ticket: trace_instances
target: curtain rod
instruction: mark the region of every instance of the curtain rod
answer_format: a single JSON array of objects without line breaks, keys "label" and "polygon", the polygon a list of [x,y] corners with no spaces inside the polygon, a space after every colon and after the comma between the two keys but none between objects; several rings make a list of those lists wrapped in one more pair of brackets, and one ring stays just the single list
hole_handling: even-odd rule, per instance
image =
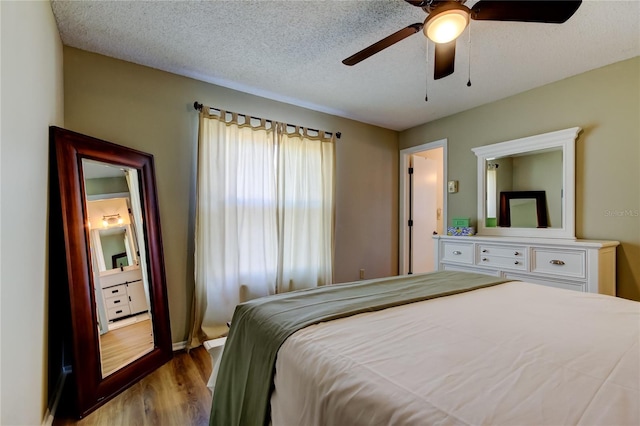
[{"label": "curtain rod", "polygon": [[[201,111],[204,106],[196,100],[193,105],[195,110]],[[341,139],[341,132],[334,132],[337,139]],[[320,133],[321,131],[317,129],[308,128],[308,130]],[[246,114],[234,113],[241,117],[247,118]],[[286,123],[286,126],[293,127],[300,127],[302,126],[291,125],[293,124]],[[219,108],[210,107],[209,108],[219,112],[221,111]],[[261,120],[261,118],[257,117],[249,116],[250,120],[251,118]],[[332,132],[324,132],[325,134],[332,135]],[[272,123],[272,120],[266,119],[265,121]],[[230,110],[226,112],[233,113]]]}]

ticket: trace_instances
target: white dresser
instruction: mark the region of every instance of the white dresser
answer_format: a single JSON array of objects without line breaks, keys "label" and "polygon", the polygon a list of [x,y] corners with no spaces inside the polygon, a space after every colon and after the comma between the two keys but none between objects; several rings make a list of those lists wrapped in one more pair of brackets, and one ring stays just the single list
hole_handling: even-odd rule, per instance
[{"label": "white dresser", "polygon": [[100,277],[100,281],[105,310],[108,321],[114,321],[124,317],[147,311],[149,309],[143,283],[141,269],[137,267],[121,271],[115,270]]},{"label": "white dresser", "polygon": [[506,278],[573,290],[611,295],[616,295],[616,248],[620,242],[612,241],[572,240],[512,237],[470,236],[433,236],[435,245],[435,259],[438,270],[452,270],[482,273]]}]

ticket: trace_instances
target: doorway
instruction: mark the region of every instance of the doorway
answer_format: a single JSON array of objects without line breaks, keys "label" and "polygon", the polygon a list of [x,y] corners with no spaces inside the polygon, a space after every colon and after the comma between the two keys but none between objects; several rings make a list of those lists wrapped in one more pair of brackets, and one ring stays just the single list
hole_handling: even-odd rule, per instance
[{"label": "doorway", "polygon": [[445,195],[446,182],[447,146],[447,139],[437,141],[405,149],[400,151],[400,213],[399,242],[399,263],[401,275],[436,271],[433,237],[434,233],[443,234],[446,224],[446,209],[447,199]]}]

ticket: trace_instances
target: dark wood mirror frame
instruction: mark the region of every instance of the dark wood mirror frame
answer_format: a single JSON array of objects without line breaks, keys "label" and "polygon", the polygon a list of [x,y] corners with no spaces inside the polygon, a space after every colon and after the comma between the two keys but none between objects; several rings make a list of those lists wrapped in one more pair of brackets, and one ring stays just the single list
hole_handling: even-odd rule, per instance
[{"label": "dark wood mirror frame", "polygon": [[[156,191],[153,155],[55,127],[50,127],[51,156],[51,203],[52,217],[58,217],[63,235],[56,230],[50,229],[50,239],[57,240],[56,233],[62,241],[50,245],[50,258],[56,258],[56,253],[66,253],[66,262],[62,258],[63,268],[57,267],[50,259],[51,271],[50,293],[59,291],[69,295],[70,313],[62,313],[64,324],[55,325],[69,328],[71,367],[71,388],[66,399],[73,399],[75,415],[84,417],[116,395],[172,358],[172,347],[159,216]],[[139,175],[144,223],[145,240],[148,256],[149,293],[155,345],[152,351],[106,377],[102,378],[99,343],[99,333],[96,323],[96,306],[92,280],[89,252],[89,229],[86,225],[86,208],[82,162],[83,158],[136,169]],[[50,222],[50,228],[58,226]]]},{"label": "dark wood mirror frame", "polygon": [[548,228],[546,197],[545,191],[505,191],[500,193],[500,206],[498,226],[503,227],[511,227],[511,215],[510,200],[515,199],[534,199],[536,203],[537,228]]}]

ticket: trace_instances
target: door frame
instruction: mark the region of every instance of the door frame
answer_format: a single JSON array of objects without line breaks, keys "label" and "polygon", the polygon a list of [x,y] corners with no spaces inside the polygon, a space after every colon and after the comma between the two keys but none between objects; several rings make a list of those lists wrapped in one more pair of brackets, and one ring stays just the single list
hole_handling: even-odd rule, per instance
[{"label": "door frame", "polygon": [[[400,150],[399,157],[399,243],[399,258],[398,266],[400,275],[405,275],[408,270],[408,228],[407,224],[409,219],[408,201],[409,181],[407,171],[409,167],[409,157],[414,154],[438,148],[443,148],[443,211],[442,211],[444,227],[446,230],[447,222],[447,204],[448,194],[446,190],[447,186],[448,176],[447,166],[448,160],[448,152],[447,148],[448,140],[446,138],[404,149]],[[436,261],[433,265],[437,265]]]}]

